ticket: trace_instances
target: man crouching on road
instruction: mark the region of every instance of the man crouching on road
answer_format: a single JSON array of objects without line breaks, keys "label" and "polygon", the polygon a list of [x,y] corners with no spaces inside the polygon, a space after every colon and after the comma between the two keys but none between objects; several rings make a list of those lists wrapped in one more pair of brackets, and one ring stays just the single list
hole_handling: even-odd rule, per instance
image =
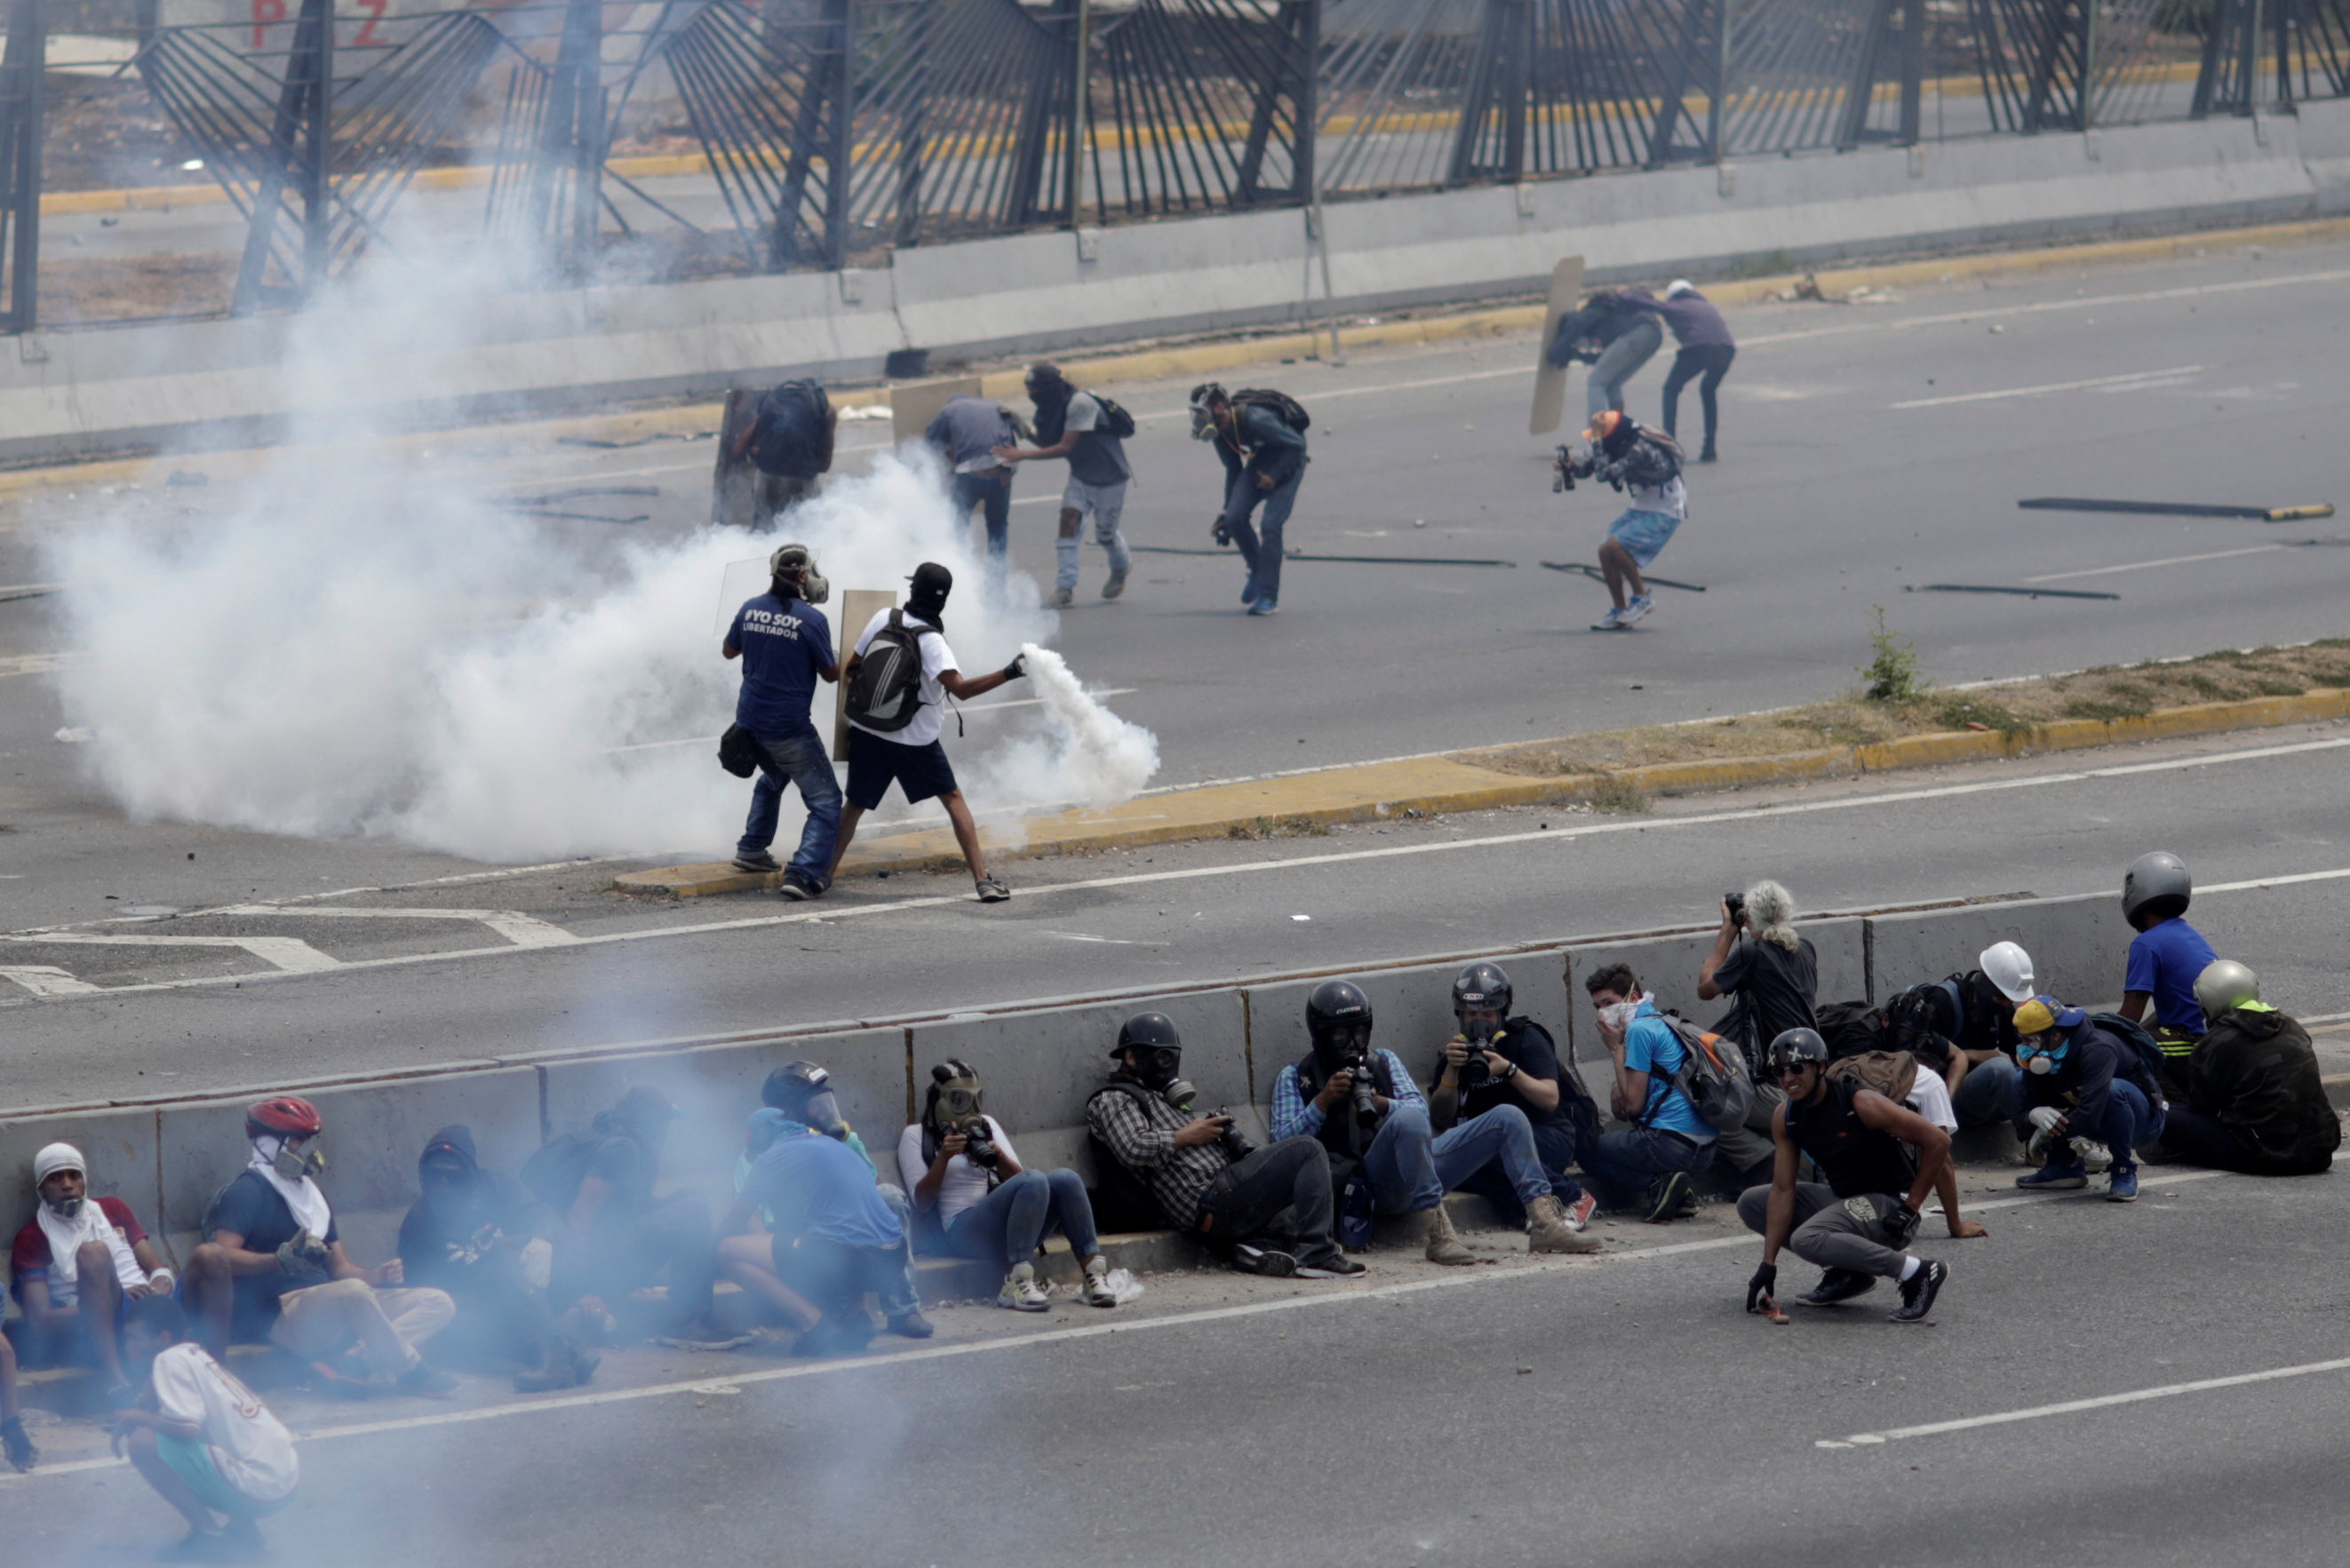
[{"label": "man crouching on road", "polygon": [[[1814,1290],[1796,1299],[1811,1305],[1828,1306],[1866,1293],[1879,1276],[1897,1281],[1902,1303],[1889,1316],[1897,1323],[1926,1320],[1947,1277],[1946,1265],[1907,1251],[1919,1226],[1921,1206],[1950,1162],[1949,1136],[1909,1108],[1848,1081],[1827,1078],[1827,1045],[1816,1031],[1798,1028],[1780,1033],[1769,1045],[1767,1063],[1787,1097],[1773,1116],[1776,1160],[1770,1186],[1750,1188],[1738,1199],[1741,1220],[1764,1238],[1763,1260],[1749,1282],[1746,1310],[1777,1315],[1775,1257],[1783,1246],[1827,1271]],[[1827,1183],[1798,1183],[1799,1162],[1805,1155],[1817,1164]]]}]

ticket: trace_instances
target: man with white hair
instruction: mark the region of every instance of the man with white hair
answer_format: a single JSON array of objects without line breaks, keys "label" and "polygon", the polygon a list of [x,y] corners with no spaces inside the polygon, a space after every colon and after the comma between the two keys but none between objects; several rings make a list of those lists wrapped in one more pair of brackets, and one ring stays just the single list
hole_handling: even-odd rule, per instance
[{"label": "man with white hair", "polygon": [[135,1393],[121,1364],[120,1321],[124,1303],[172,1291],[175,1277],[126,1202],[117,1197],[89,1198],[86,1159],[75,1146],[56,1141],[36,1151],[33,1169],[39,1208],[14,1240],[12,1282],[24,1315],[18,1329],[28,1366],[38,1368],[72,1364],[94,1365],[100,1374],[108,1404],[126,1403]]},{"label": "man with white hair", "polygon": [[1721,900],[1722,920],[1712,949],[1700,965],[1698,992],[1700,1001],[1734,995],[1737,1005],[1715,1025],[1716,1032],[1737,1042],[1745,1052],[1755,1084],[1753,1104],[1744,1127],[1723,1133],[1716,1146],[1731,1174],[1746,1186],[1757,1185],[1770,1175],[1761,1168],[1776,1155],[1771,1121],[1783,1097],[1762,1055],[1768,1044],[1791,1029],[1816,1030],[1817,958],[1813,944],[1794,930],[1793,897],[1780,883],[1765,879]]},{"label": "man with white hair", "polygon": [[1703,446],[1697,461],[1707,464],[1717,461],[1718,390],[1736,355],[1736,343],[1720,311],[1686,278],[1672,280],[1662,301],[1628,290],[1625,297],[1635,306],[1660,315],[1677,342],[1678,351],[1662,389],[1662,426],[1668,436],[1676,436],[1679,398],[1690,380],[1698,379],[1704,425]]}]

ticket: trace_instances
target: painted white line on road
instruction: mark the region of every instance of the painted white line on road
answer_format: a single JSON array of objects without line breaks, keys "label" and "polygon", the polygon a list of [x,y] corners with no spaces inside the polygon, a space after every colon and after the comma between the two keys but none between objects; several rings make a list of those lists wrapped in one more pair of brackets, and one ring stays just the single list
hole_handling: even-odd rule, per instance
[{"label": "painted white line on road", "polygon": [[2162,370],[2147,371],[1964,394],[1897,401],[1887,406],[1896,410],[1931,408],[2101,388],[2127,386],[2187,376],[2201,371],[2206,368],[2197,365]]},{"label": "painted white line on road", "polygon": [[540,948],[571,945],[580,940],[568,930],[525,913],[509,910],[422,908],[341,908],[310,907],[294,912],[271,904],[251,904],[227,907],[209,913],[234,917],[377,919],[391,919],[465,920],[479,923],[504,937],[517,948]]},{"label": "painted white line on road", "polygon": [[1873,1432],[1853,1434],[1842,1439],[1818,1438],[1814,1447],[1825,1449],[1841,1449],[1948,1434],[2274,1381],[2350,1370],[2350,1358],[2339,1358],[2228,1376],[2202,1379],[1981,1416]]},{"label": "painted white line on road", "polygon": [[2221,551],[2157,559],[2101,567],[2049,574],[2020,579],[2023,584],[2043,584],[2078,578],[2110,575],[2278,551],[2295,547],[2288,544],[2272,543]]},{"label": "painted white line on road", "polygon": [[[1098,889],[1274,872],[1405,857],[1577,839],[1627,832],[1652,832],[1959,797],[2324,752],[2350,747],[2349,737],[2138,763],[1869,794],[1756,805],[1679,817],[1618,819],[1565,827],[1150,873],[1139,873],[1036,887],[1022,896],[1030,899]],[[837,921],[904,910],[961,906],[973,901],[959,893],[580,936],[571,949]],[[510,956],[519,950],[504,946],[326,962],[342,974],[419,964]],[[193,977],[103,989],[100,994],[113,996],[236,983],[251,984],[276,975]],[[2258,880],[2243,886],[2266,886],[2350,877],[2349,868]],[[63,936],[36,932],[0,938],[18,941],[140,940]]]},{"label": "painted white line on road", "polygon": [[[282,973],[318,972],[345,967],[337,960],[297,939],[279,937],[197,937],[125,935],[62,931],[0,936],[0,941],[45,945],[124,946],[240,949],[269,963]],[[250,974],[219,978],[234,981],[260,978]],[[102,991],[124,988],[99,988]]]},{"label": "painted white line on road", "polygon": [[72,976],[68,971],[53,966],[0,966],[0,980],[11,981],[36,997],[76,995],[95,992],[103,988]]}]

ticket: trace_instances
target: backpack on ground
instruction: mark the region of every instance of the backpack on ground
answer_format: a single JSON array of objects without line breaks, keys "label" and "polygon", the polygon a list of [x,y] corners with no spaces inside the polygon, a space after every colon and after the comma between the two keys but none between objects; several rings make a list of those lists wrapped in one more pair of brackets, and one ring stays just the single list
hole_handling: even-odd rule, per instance
[{"label": "backpack on ground", "polygon": [[2159,1094],[2166,1069],[2166,1060],[2159,1044],[2149,1032],[2141,1025],[2114,1012],[2092,1012],[2088,1021],[2117,1040],[2126,1048],[2134,1051]]},{"label": "backpack on ground", "polygon": [[812,379],[792,379],[771,389],[761,398],[756,412],[757,432],[749,455],[764,473],[811,479],[823,471],[823,441],[831,420],[831,405],[821,384]]},{"label": "backpack on ground", "polygon": [[1091,395],[1100,410],[1101,419],[1096,432],[1122,440],[1135,435],[1137,428],[1132,413],[1105,394],[1094,391]]},{"label": "backpack on ground", "polygon": [[1268,409],[1294,431],[1303,435],[1311,428],[1311,418],[1306,410],[1287,393],[1270,389],[1243,389],[1232,394],[1231,401],[1235,405],[1253,404]]},{"label": "backpack on ground", "polygon": [[1820,1003],[1814,1010],[1818,1032],[1827,1044],[1831,1062],[1880,1049],[1886,1044],[1886,1015],[1863,1002]]},{"label": "backpack on ground", "polygon": [[1673,1029],[1683,1048],[1681,1065],[1669,1075],[1669,1085],[1683,1095],[1703,1120],[1719,1131],[1731,1131],[1743,1126],[1754,1102],[1754,1080],[1743,1053],[1733,1040],[1700,1028],[1671,1012],[1659,1015]]},{"label": "backpack on ground", "polygon": [[931,629],[906,625],[902,609],[892,608],[886,625],[874,633],[850,678],[844,701],[848,720],[870,731],[889,734],[903,730],[911,722],[923,704],[921,694],[922,663],[919,639]]}]

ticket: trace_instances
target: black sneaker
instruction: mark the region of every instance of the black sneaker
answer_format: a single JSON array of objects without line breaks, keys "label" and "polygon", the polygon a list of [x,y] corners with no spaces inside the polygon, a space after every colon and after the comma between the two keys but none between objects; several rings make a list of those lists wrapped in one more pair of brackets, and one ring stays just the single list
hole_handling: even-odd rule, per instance
[{"label": "black sneaker", "polygon": [[1644,1222],[1655,1224],[1667,1222],[1679,1216],[1683,1206],[1693,1196],[1690,1177],[1684,1172],[1670,1172],[1658,1179],[1649,1189],[1641,1208],[1640,1217]]},{"label": "black sneaker", "polygon": [[1295,1277],[1299,1272],[1299,1266],[1295,1257],[1287,1252],[1243,1243],[1232,1247],[1230,1264],[1235,1271],[1266,1277],[1282,1278]]},{"label": "black sneaker", "polygon": [[1831,1269],[1825,1271],[1814,1289],[1795,1296],[1796,1301],[1810,1306],[1826,1307],[1866,1294],[1875,1287],[1876,1276],[1847,1270]]},{"label": "black sneaker", "polygon": [[1929,1316],[1938,1295],[1947,1279],[1948,1268],[1938,1261],[1926,1260],[1909,1279],[1899,1282],[1898,1288],[1903,1304],[1889,1314],[1891,1321],[1903,1323],[1922,1322]]},{"label": "black sneaker", "polygon": [[824,891],[822,886],[795,871],[785,871],[776,890],[780,897],[789,901],[798,902],[810,900],[821,897]]},{"label": "black sneaker", "polygon": [[935,1332],[934,1326],[917,1307],[887,1317],[885,1332],[910,1339],[927,1339],[932,1337]]},{"label": "black sneaker", "polygon": [[783,869],[781,864],[775,859],[771,853],[764,850],[747,854],[738,853],[732,861],[733,867],[739,871],[750,874],[774,873]]},{"label": "black sneaker", "polygon": [[850,1355],[861,1353],[869,1345],[875,1330],[869,1316],[860,1308],[850,1313],[827,1315],[816,1325],[801,1334],[793,1345],[793,1355],[817,1357]]},{"label": "black sneaker", "polygon": [[1367,1265],[1334,1248],[1327,1255],[1315,1258],[1311,1261],[1298,1260],[1295,1268],[1295,1277],[1311,1279],[1358,1277],[1367,1272]]}]

